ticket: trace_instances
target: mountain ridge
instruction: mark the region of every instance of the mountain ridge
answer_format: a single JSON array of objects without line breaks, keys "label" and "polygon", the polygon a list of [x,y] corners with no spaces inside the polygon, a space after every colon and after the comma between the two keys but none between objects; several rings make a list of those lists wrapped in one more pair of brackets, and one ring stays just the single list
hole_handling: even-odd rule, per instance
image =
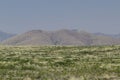
[{"label": "mountain ridge", "polygon": [[101,35],[90,33],[88,32],[75,30],[61,29],[62,30],[50,31],[36,30],[32,30],[18,35],[14,36],[13,37],[3,41],[2,44],[7,45],[72,45],[81,46],[86,45],[84,46],[88,45],[86,46],[93,45],[115,45],[120,44],[120,39],[118,38],[113,37],[105,35]]},{"label": "mountain ridge", "polygon": [[7,32],[0,31],[0,42],[1,42],[7,39],[16,35],[16,34],[7,33]]}]

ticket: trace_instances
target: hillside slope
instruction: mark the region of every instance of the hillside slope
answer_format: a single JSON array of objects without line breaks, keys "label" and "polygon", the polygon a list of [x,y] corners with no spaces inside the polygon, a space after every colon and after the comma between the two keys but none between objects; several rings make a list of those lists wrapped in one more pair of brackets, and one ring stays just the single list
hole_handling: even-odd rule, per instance
[{"label": "hillside slope", "polygon": [[53,31],[49,31],[35,30],[29,31],[25,33],[21,34],[6,40],[2,42],[2,44],[9,45],[107,45],[120,44],[120,39],[111,37],[109,36],[101,35],[97,35],[83,31],[78,31],[68,30],[62,29],[64,30]]},{"label": "hillside slope", "polygon": [[15,34],[5,33],[7,32],[0,31],[0,42],[9,38],[15,36]]}]

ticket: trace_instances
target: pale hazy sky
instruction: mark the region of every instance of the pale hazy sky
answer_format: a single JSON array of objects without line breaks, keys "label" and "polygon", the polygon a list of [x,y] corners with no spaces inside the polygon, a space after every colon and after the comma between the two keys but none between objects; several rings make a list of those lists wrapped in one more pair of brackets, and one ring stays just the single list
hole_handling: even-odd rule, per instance
[{"label": "pale hazy sky", "polygon": [[68,29],[75,29],[84,30],[90,32],[94,32],[113,33],[120,33],[120,0],[0,0],[0,30],[7,32],[16,33],[21,33],[30,30],[34,29],[53,30],[65,28]]}]

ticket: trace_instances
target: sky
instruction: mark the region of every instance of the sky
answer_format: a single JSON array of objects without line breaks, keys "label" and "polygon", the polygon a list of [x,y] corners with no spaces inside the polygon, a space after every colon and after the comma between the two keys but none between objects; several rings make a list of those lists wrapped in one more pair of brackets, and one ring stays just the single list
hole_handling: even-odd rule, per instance
[{"label": "sky", "polygon": [[94,33],[98,32],[110,34],[116,34],[120,33],[120,0],[0,0],[0,30],[11,33],[22,33],[31,30],[41,29],[42,30],[49,30],[68,29],[75,29],[82,30]]}]

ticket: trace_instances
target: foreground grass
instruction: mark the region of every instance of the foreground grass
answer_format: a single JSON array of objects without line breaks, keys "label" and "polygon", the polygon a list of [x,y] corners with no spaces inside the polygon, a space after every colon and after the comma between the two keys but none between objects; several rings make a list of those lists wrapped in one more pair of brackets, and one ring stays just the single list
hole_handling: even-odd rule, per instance
[{"label": "foreground grass", "polygon": [[0,49],[0,80],[120,80],[120,46],[103,46],[83,47],[68,47],[62,46],[64,47],[57,46],[35,47],[29,47],[31,46],[23,47],[5,47],[1,46]]}]

